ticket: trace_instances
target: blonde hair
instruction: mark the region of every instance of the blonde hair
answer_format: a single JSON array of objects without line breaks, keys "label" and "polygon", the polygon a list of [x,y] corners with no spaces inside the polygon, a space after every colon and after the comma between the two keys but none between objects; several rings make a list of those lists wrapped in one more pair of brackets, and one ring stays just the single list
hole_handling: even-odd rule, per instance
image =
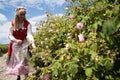
[{"label": "blonde hair", "polygon": [[[18,7],[17,9],[16,7],[16,12],[14,22],[14,30],[18,30],[19,28],[19,22],[20,24],[19,20],[19,16],[22,12],[22,14],[26,14],[26,9],[23,7]],[[26,18],[25,19],[26,21]]]}]

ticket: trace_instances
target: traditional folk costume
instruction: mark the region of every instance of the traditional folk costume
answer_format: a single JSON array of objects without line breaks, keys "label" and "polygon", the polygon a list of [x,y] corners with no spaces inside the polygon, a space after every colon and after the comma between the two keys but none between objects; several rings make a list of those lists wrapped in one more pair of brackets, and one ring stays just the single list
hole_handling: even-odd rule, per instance
[{"label": "traditional folk costume", "polygon": [[[29,73],[28,61],[29,59],[28,51],[28,47],[30,43],[27,41],[30,40],[32,44],[33,42],[34,44],[34,39],[32,35],[32,31],[30,23],[26,20],[26,21],[23,22],[21,26],[20,24],[20,29],[18,30],[14,30],[14,23],[12,20],[12,27],[10,29],[9,34],[9,38],[11,41],[9,45],[8,52],[7,68],[7,74],[18,75],[25,75]],[[14,41],[15,39],[19,39],[23,41],[23,42],[22,44],[18,44],[15,42]]]}]

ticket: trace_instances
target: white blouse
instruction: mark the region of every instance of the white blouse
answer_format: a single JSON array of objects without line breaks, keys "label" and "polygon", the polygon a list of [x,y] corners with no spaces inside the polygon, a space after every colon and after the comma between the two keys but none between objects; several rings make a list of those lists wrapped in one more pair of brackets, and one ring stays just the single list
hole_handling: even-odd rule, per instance
[{"label": "white blouse", "polygon": [[[31,24],[28,25],[28,26],[26,40],[27,38],[27,41],[31,42],[29,43],[34,43],[34,40],[32,30]],[[9,36],[8,37],[11,41],[15,41],[17,39],[13,36],[13,32],[14,28],[12,27],[10,27],[9,32]]]}]

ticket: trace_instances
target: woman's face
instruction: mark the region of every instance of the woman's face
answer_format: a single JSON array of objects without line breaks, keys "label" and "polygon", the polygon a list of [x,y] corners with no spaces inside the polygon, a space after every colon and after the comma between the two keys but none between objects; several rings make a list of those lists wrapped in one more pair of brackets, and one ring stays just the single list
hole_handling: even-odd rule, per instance
[{"label": "woman's face", "polygon": [[19,15],[19,20],[21,21],[25,20],[26,11],[24,9],[20,9],[19,12],[18,17]]}]

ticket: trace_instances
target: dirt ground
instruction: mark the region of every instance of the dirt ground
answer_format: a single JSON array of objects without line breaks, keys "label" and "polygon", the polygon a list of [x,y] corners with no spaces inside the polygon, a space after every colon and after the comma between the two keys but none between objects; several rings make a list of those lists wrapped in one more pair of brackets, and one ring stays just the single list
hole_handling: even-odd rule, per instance
[{"label": "dirt ground", "polygon": [[[5,54],[1,57],[0,58],[0,80],[16,80],[17,76],[13,75],[7,75],[6,72],[6,54]],[[31,74],[35,71],[34,70],[31,66],[30,70],[30,74]],[[22,74],[21,79],[22,80],[24,80],[24,76]]]}]

